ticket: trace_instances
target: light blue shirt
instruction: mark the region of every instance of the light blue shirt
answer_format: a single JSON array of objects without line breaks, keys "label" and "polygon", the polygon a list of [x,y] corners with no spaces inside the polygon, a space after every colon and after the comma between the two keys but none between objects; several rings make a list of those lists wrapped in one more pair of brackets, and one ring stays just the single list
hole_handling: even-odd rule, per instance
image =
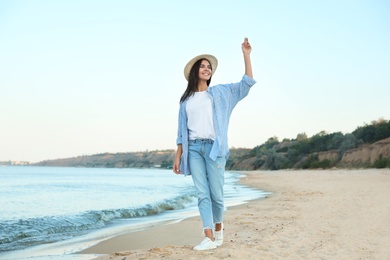
[{"label": "light blue shirt", "polygon": [[[246,75],[244,75],[239,83],[221,84],[208,88],[207,90],[213,102],[213,119],[216,136],[209,157],[215,161],[219,157],[223,156],[227,159],[229,155],[228,140],[228,129],[231,113],[238,102],[248,95],[250,88],[257,82]],[[180,104],[179,114],[178,131],[176,142],[177,145],[182,144],[182,151],[180,167],[181,170],[184,175],[191,175],[188,165],[188,133],[186,107],[187,101],[186,100]]]}]

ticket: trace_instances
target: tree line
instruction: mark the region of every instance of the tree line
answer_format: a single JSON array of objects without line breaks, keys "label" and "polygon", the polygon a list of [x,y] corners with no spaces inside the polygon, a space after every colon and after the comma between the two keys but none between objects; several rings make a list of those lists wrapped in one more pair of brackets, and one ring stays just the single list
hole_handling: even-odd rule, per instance
[{"label": "tree line", "polygon": [[[238,158],[229,159],[227,163],[227,168],[231,170],[235,169],[235,165],[240,161],[250,158],[256,158],[252,164],[253,169],[268,169],[272,170],[287,169],[330,168],[336,166],[341,159],[345,151],[356,148],[363,144],[371,144],[377,141],[390,137],[390,120],[379,119],[363,126],[357,127],[352,133],[344,134],[340,132],[330,133],[323,131],[309,138],[305,133],[299,133],[295,139],[284,139],[280,142],[277,137],[271,137],[265,143],[255,147],[246,154]],[[371,167],[381,168],[390,167],[390,158],[384,158],[380,157]],[[324,160],[319,160],[318,153],[328,151],[337,152],[337,157],[333,160],[326,159]]]}]

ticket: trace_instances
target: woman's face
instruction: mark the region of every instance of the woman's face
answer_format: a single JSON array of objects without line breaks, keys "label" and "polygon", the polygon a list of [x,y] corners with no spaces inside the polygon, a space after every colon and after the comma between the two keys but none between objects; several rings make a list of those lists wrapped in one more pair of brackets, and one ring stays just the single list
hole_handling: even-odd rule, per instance
[{"label": "woman's face", "polygon": [[205,80],[205,81],[209,80],[212,75],[212,69],[210,63],[206,60],[202,60],[200,66],[198,76],[200,80]]}]

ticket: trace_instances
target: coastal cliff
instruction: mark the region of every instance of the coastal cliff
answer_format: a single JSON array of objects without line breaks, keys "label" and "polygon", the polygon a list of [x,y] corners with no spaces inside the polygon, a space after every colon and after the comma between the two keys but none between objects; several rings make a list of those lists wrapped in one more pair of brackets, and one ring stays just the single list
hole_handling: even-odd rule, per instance
[{"label": "coastal cliff", "polygon": [[365,144],[360,147],[353,149],[349,150],[344,153],[340,162],[343,165],[363,166],[369,164],[373,164],[379,160],[382,160],[386,158],[390,158],[390,138],[386,138],[386,139],[376,142],[372,144]]}]

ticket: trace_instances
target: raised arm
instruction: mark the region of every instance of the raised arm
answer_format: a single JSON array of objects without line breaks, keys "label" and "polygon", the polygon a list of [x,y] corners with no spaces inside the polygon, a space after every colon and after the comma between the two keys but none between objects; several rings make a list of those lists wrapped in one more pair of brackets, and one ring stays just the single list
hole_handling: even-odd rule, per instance
[{"label": "raised arm", "polygon": [[248,43],[248,38],[245,38],[243,43],[242,44],[242,49],[244,58],[245,68],[245,73],[248,77],[253,78],[252,68],[250,56],[252,48],[249,42]]}]

